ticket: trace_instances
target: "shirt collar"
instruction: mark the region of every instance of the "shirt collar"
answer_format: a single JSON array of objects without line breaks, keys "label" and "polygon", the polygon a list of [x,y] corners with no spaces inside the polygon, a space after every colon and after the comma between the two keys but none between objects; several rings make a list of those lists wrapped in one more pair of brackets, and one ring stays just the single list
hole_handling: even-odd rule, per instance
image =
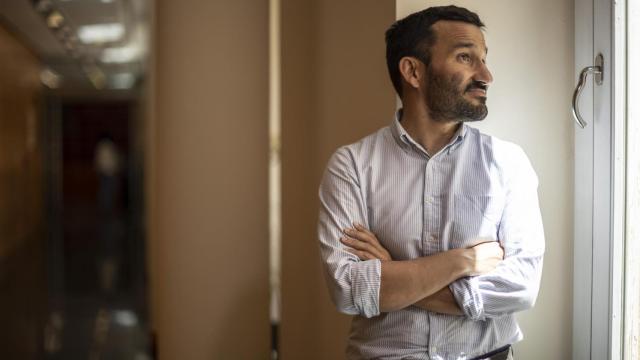
[{"label": "shirt collar", "polygon": [[406,151],[412,147],[412,139],[400,123],[402,115],[402,107],[396,111],[393,122],[392,121],[391,128],[392,132],[395,139],[402,149]]},{"label": "shirt collar", "polygon": [[[401,108],[396,111],[391,127],[391,130],[394,138],[399,145],[405,152],[414,148],[419,150],[429,157],[431,157],[422,146],[413,139],[410,136],[401,124],[402,113],[403,109]],[[448,154],[457,149],[464,139],[468,131],[467,126],[464,122],[461,122],[459,127],[449,143],[442,149]]]},{"label": "shirt collar", "polygon": [[466,136],[468,130],[468,126],[463,122],[461,122],[459,127],[449,144],[445,147],[447,154],[449,154],[460,146]]}]

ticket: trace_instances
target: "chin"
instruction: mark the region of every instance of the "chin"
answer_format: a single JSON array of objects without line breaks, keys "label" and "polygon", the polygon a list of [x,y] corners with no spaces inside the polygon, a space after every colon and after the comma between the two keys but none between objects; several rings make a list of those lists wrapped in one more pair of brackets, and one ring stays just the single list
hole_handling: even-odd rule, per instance
[{"label": "chin", "polygon": [[480,118],[464,118],[460,121],[463,122],[476,122],[483,121],[486,117],[486,115]]},{"label": "chin", "polygon": [[478,105],[473,104],[472,106],[468,107],[458,113],[463,122],[471,122],[482,121],[487,117],[488,113],[488,108],[483,104],[476,104]]},{"label": "chin", "polygon": [[470,101],[479,104],[485,104],[487,100],[487,97],[481,96],[475,96],[471,98]]}]

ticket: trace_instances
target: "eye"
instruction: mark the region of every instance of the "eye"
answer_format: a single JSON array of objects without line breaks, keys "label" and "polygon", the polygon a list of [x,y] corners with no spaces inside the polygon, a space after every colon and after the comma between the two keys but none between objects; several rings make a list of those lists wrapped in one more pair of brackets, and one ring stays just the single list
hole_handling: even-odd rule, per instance
[{"label": "eye", "polygon": [[463,54],[459,54],[458,57],[459,60],[465,63],[471,63],[472,60],[470,55],[466,53],[461,53]]}]

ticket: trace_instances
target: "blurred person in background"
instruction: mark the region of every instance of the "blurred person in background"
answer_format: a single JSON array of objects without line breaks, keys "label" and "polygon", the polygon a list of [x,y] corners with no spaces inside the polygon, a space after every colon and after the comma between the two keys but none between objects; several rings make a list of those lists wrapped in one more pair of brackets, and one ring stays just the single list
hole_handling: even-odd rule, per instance
[{"label": "blurred person in background", "polygon": [[124,235],[121,222],[116,212],[116,203],[120,194],[120,176],[122,168],[120,153],[110,134],[102,134],[95,148],[94,164],[99,181],[98,190],[98,204],[100,241],[102,250],[101,257],[98,263],[101,289],[105,292],[113,291],[118,275],[118,271],[122,246],[121,242]]}]

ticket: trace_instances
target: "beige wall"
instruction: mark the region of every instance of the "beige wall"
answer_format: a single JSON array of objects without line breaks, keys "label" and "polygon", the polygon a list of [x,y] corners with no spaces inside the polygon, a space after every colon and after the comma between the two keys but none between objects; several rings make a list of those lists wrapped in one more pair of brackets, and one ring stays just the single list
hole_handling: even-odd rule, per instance
[{"label": "beige wall", "polygon": [[317,192],[321,174],[331,153],[341,145],[351,143],[385,125],[391,121],[395,104],[393,90],[387,77],[384,53],[384,31],[394,21],[395,5],[394,1],[282,0],[282,208],[283,230],[282,257],[282,317],[281,352],[284,359],[343,359],[350,317],[338,313],[330,300],[322,273],[317,246],[316,228],[318,203]]},{"label": "beige wall", "polygon": [[485,132],[521,145],[530,158],[539,178],[539,194],[547,247],[540,293],[535,308],[518,316],[526,338],[515,347],[518,360],[535,359],[562,360],[571,358],[572,306],[573,170],[573,123],[569,111],[573,83],[573,0],[481,1],[446,1],[398,0],[397,4],[398,18],[433,5],[457,4],[477,12],[487,27],[486,36],[489,49],[488,65],[494,76],[494,83],[488,92],[489,117],[477,126]]},{"label": "beige wall", "polygon": [[268,2],[255,0],[200,1],[192,0],[183,1],[161,0],[156,2],[155,61],[151,108],[148,126],[147,179],[150,229],[149,252],[153,327],[157,331],[159,359],[266,359],[269,352],[267,171],[268,77]]}]

